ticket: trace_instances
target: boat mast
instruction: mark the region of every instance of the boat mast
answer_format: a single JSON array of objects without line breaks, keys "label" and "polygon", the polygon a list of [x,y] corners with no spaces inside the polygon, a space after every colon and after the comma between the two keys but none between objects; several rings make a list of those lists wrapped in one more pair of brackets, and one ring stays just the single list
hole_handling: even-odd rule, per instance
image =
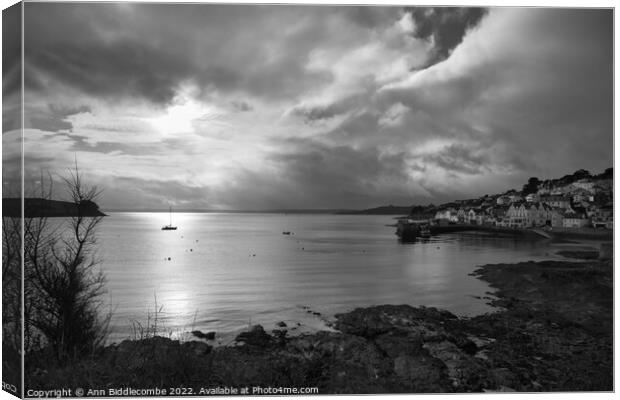
[{"label": "boat mast", "polygon": [[169,215],[170,221],[169,226],[173,225],[172,224],[171,215],[171,206],[169,206]]}]

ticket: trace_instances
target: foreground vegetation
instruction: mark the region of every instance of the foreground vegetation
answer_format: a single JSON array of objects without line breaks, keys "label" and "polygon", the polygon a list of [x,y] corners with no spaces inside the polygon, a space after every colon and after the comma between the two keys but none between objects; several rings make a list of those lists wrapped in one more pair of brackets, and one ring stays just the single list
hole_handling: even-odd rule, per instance
[{"label": "foreground vegetation", "polygon": [[44,366],[39,361],[52,359],[31,354],[30,370],[26,374],[27,387],[41,389],[61,386],[100,389],[123,387],[144,388],[184,387],[194,391],[219,385],[239,387],[248,386],[318,387],[320,393],[468,392],[493,391],[609,391],[613,389],[612,313],[613,305],[612,261],[593,260],[589,253],[586,261],[550,261],[484,266],[473,273],[497,289],[490,301],[500,308],[498,312],[472,318],[459,318],[449,312],[431,308],[387,305],[359,309],[337,316],[334,325],[338,332],[321,332],[288,338],[285,327],[270,334],[257,325],[238,336],[236,346],[213,348],[205,341],[182,342],[155,336],[99,348],[92,355],[79,357],[68,363],[49,361]]},{"label": "foreground vegetation", "polygon": [[[105,291],[105,279],[98,267],[96,230],[103,216],[98,210],[95,201],[100,192],[96,188],[84,184],[76,163],[75,169],[68,171],[67,178],[62,178],[70,202],[51,201],[54,181],[51,176],[36,183],[36,200],[24,202],[24,218],[21,217],[21,200],[3,199],[3,203],[11,205],[2,215],[3,321],[3,380],[12,386],[14,394],[21,393],[21,353],[25,351],[25,370],[36,375],[39,367],[51,365],[69,365],[77,359],[90,356],[104,344],[109,316],[102,308],[101,296]],[[71,210],[68,217],[52,222],[50,216],[58,216],[62,208]]]}]

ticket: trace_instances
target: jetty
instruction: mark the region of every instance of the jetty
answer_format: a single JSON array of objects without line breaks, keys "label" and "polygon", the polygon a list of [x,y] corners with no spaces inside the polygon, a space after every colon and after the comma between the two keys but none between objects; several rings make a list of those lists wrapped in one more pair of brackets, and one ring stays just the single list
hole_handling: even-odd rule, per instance
[{"label": "jetty", "polygon": [[606,229],[580,228],[579,229],[561,228],[543,228],[539,227],[523,228],[500,227],[487,225],[465,224],[434,224],[427,221],[414,221],[406,219],[400,219],[397,224],[397,235],[402,238],[415,239],[419,224],[427,224],[431,235],[436,235],[463,232],[485,232],[504,235],[527,236],[555,240],[565,239],[606,240],[613,240],[613,231]]},{"label": "jetty", "polygon": [[477,231],[508,235],[531,236],[538,236],[550,239],[551,235],[546,231],[542,229],[532,228],[514,228],[490,226],[486,225],[462,224],[457,224],[453,225],[431,225],[430,227],[431,235],[470,231]]}]

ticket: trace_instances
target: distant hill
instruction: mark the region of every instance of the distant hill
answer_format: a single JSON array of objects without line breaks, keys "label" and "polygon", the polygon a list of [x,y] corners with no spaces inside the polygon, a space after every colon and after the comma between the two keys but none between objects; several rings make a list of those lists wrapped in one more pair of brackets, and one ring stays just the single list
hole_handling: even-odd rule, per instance
[{"label": "distant hill", "polygon": [[407,215],[411,212],[412,206],[399,206],[390,205],[386,206],[382,206],[363,210],[356,210],[342,211],[338,213],[340,214],[366,215]]},{"label": "distant hill", "polygon": [[[47,217],[70,217],[80,215],[90,217],[107,216],[100,211],[98,205],[91,201],[84,201],[78,207],[75,203],[63,201],[50,200],[39,198],[24,198],[24,209],[26,218]],[[2,198],[2,212],[3,216],[12,217],[21,217],[21,199],[17,198]]]},{"label": "distant hill", "polygon": [[[348,211],[347,210],[337,209],[266,209],[258,210],[216,209],[190,208],[173,208],[173,213],[221,213],[254,214],[337,214]],[[139,212],[168,213],[169,209],[155,208],[110,208],[106,211],[113,212]]]}]

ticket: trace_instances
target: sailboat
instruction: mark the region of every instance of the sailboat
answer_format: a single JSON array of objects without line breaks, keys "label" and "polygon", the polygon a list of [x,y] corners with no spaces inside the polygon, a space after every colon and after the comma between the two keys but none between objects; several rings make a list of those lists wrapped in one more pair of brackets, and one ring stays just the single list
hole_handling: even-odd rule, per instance
[{"label": "sailboat", "polygon": [[161,230],[176,230],[177,228],[177,227],[172,225],[172,216],[171,205],[169,210],[170,214],[170,222],[169,224],[162,227]]}]

